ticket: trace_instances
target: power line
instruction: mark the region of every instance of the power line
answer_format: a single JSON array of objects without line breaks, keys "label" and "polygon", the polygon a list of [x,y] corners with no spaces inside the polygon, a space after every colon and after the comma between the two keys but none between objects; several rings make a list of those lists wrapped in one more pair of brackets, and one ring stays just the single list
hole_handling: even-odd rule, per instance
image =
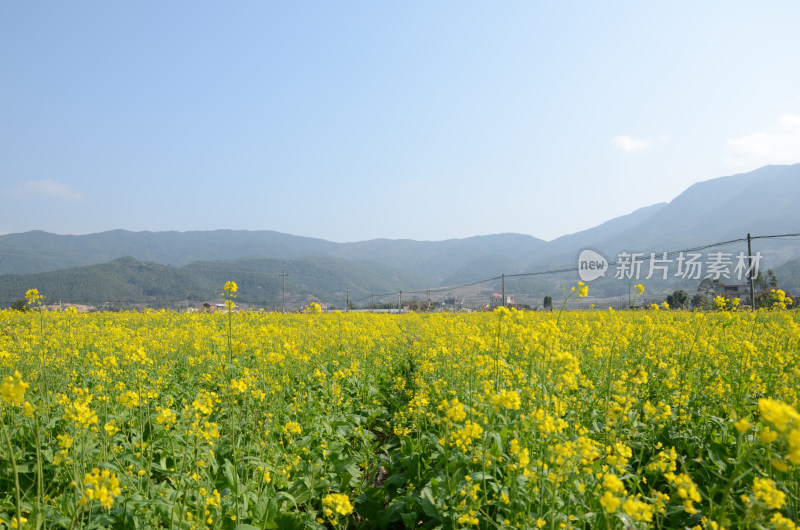
[{"label": "power line", "polygon": [[782,238],[793,239],[797,237],[800,237],[800,233],[794,233],[792,234],[769,235],[759,236],[752,236],[751,239],[773,239]]}]

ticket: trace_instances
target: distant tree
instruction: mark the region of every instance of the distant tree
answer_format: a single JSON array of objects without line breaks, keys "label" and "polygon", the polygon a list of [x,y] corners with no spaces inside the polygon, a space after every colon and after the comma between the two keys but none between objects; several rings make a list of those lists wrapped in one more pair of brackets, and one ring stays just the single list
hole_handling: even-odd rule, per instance
[{"label": "distant tree", "polygon": [[553,301],[551,296],[547,294],[544,298],[543,302],[543,306],[545,310],[553,311]]},{"label": "distant tree", "polygon": [[685,291],[681,290],[673,291],[673,294],[667,296],[666,301],[670,308],[679,309],[684,308],[689,300],[689,296]]},{"label": "distant tree", "polygon": [[722,280],[717,279],[705,278],[698,286],[697,293],[707,298],[713,299],[721,291],[723,284]]},{"label": "distant tree", "polygon": [[11,309],[13,310],[20,311],[28,311],[29,309],[27,305],[27,301],[24,299],[18,299],[11,305]]},{"label": "distant tree", "polygon": [[768,269],[765,275],[760,270],[754,280],[754,289],[761,291],[769,291],[778,287],[778,280],[772,269]]},{"label": "distant tree", "polygon": [[764,275],[760,270],[753,282],[754,286],[756,307],[771,307],[773,303],[773,295],[772,291],[778,288],[778,279],[772,269],[768,269]]},{"label": "distant tree", "polygon": [[696,309],[702,309],[708,307],[709,303],[709,299],[705,296],[697,292],[691,299],[691,306]]}]

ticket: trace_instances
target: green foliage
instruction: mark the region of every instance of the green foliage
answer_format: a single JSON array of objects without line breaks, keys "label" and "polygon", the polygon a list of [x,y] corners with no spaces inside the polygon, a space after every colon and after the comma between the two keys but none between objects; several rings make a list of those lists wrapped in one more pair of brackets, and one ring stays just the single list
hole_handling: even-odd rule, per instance
[{"label": "green foliage", "polygon": [[553,309],[553,301],[552,296],[548,295],[546,295],[543,300],[543,307],[545,310],[552,311]]},{"label": "green foliage", "polygon": [[307,305],[308,301],[319,300],[341,306],[345,305],[344,289],[349,286],[352,309],[372,293],[391,292],[401,288],[420,288],[423,284],[421,279],[386,266],[368,262],[355,263],[337,259],[312,257],[295,260],[283,260],[260,258],[244,258],[235,260],[198,262],[182,267],[141,262],[128,256],[103,264],[29,275],[0,275],[0,303],[5,302],[6,306],[33,286],[48,294],[48,303],[68,302],[89,305],[106,309],[126,309],[140,307],[184,307],[187,302],[200,302],[220,300],[219,286],[233,278],[241,287],[241,293],[236,303],[278,309],[282,306],[282,272],[286,271],[286,292],[290,307]]},{"label": "green foliage", "polygon": [[29,310],[26,299],[17,299],[10,307],[10,309],[18,311],[27,311]]},{"label": "green foliage", "polygon": [[685,291],[681,290],[673,291],[673,294],[667,296],[666,301],[670,308],[677,309],[681,309],[687,307],[689,300],[689,296]]},{"label": "green foliage", "polygon": [[691,304],[692,308],[698,309],[702,309],[710,307],[709,298],[700,293],[696,293],[691,299]]}]

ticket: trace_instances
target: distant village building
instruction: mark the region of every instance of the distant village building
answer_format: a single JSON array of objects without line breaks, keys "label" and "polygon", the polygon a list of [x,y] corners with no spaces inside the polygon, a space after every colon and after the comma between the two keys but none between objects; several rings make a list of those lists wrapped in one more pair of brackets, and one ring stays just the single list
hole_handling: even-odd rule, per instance
[{"label": "distant village building", "polygon": [[64,311],[70,308],[74,308],[77,313],[88,313],[96,310],[95,306],[81,304],[67,303],[59,303],[45,306],[47,310],[54,311]]},{"label": "distant village building", "polygon": [[[222,311],[227,309],[225,304],[223,303],[209,304],[211,303],[204,303],[203,306],[203,311],[207,312],[211,312]],[[234,308],[236,307],[235,305]]]},{"label": "distant village building", "polygon": [[718,291],[721,295],[728,299],[739,298],[744,298],[749,297],[750,293],[748,284],[723,284]]}]

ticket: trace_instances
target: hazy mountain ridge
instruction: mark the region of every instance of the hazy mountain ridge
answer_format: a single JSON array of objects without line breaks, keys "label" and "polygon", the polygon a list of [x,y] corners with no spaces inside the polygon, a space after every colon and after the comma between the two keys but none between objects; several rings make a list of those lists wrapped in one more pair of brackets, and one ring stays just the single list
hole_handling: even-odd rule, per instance
[{"label": "hazy mountain ridge", "polygon": [[180,267],[139,261],[131,257],[123,257],[106,263],[35,274],[0,276],[0,304],[6,306],[23,297],[28,289],[35,287],[46,296],[46,304],[53,304],[62,301],[104,307],[127,308],[139,305],[174,306],[181,302],[192,303],[220,300],[222,285],[233,277],[239,286],[237,302],[261,307],[280,308],[283,303],[283,281],[285,272],[286,300],[290,307],[304,306],[314,300],[344,308],[348,295],[351,300],[364,299],[373,294],[390,293],[400,289],[421,288],[425,285],[421,279],[399,270],[379,264],[367,262],[350,262],[328,257],[316,257],[288,260],[254,257],[225,261],[196,262]]},{"label": "hazy mountain ridge", "polygon": [[743,237],[748,233],[759,235],[800,232],[800,211],[797,207],[800,199],[800,163],[790,166],[768,166],[749,173],[723,177],[695,184],[640,224],[602,242],[604,248],[661,250],[706,244]]},{"label": "hazy mountain ridge", "polygon": [[774,273],[780,282],[779,287],[785,290],[788,290],[800,303],[800,258],[796,259],[790,260],[775,268]]},{"label": "hazy mountain ridge", "polygon": [[[275,258],[290,259],[311,255],[326,254],[338,244],[324,240],[290,235],[272,231],[248,231],[226,230],[179,232],[175,231],[155,232],[133,232],[125,230],[113,230],[89,235],[58,235],[37,231],[0,236],[0,273],[41,272],[58,269],[47,268],[48,264],[61,260],[69,266],[96,264],[127,256],[131,256],[139,260],[179,266],[200,260],[223,260],[255,255],[268,255]],[[15,260],[28,269],[22,272]],[[44,264],[38,261],[39,256],[44,260]]]},{"label": "hazy mountain ridge", "polygon": [[[800,163],[789,166],[767,166],[748,173],[718,178],[694,184],[669,203],[646,208],[638,222],[626,227],[617,233],[583,246],[599,250],[610,260],[620,252],[658,252],[673,251],[746,237],[747,233],[757,236],[800,232]],[[773,267],[800,255],[800,247],[769,240],[758,240],[753,250],[769,254],[765,266]],[[533,270],[574,266],[581,246],[547,256],[527,265]],[[739,246],[734,252],[746,250],[745,246]]]},{"label": "hazy mountain ridge", "polygon": [[[42,273],[109,262],[129,255],[139,262],[168,265],[183,273],[191,272],[193,285],[205,294],[209,275],[197,274],[198,263],[203,262],[226,273],[212,278],[214,282],[227,281],[237,260],[262,260],[258,266],[292,268],[288,262],[302,263],[325,281],[311,285],[293,284],[293,292],[311,294],[315,288],[327,296],[350,287],[355,297],[382,290],[423,288],[477,281],[504,274],[574,267],[579,251],[587,247],[599,250],[610,260],[620,251],[664,252],[743,237],[749,232],[756,236],[800,232],[800,164],[788,166],[767,166],[751,172],[724,177],[694,184],[670,202],[645,207],[592,228],[547,242],[529,235],[509,233],[439,241],[392,240],[382,239],[348,243],[341,243],[268,231],[223,230],[180,232],[133,232],[118,230],[80,236],[57,235],[38,231],[0,236],[0,274]],[[770,254],[763,266],[774,268],[791,259],[800,257],[800,245],[784,241],[763,239],[756,242],[754,249]],[[34,286],[45,277],[30,277],[27,286]],[[375,278],[375,274],[398,279],[394,282]],[[11,281],[8,276],[1,276],[0,286]],[[318,272],[320,267],[328,267],[329,273]]]}]

